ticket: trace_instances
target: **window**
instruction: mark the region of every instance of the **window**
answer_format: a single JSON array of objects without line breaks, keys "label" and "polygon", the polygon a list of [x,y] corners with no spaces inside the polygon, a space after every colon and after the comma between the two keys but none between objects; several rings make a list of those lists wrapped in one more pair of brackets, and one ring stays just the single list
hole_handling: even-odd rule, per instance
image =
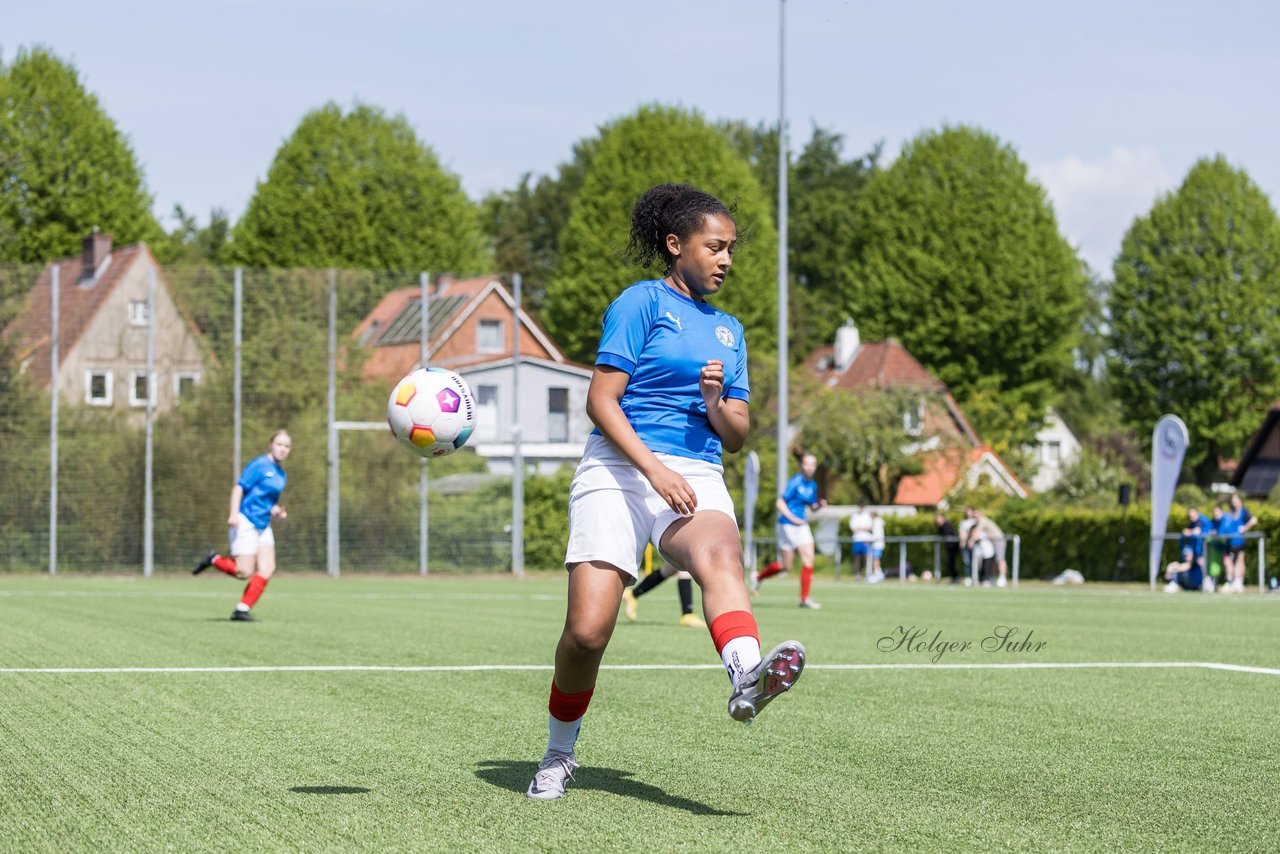
[{"label": "window", "polygon": [[493,442],[498,440],[498,418],[497,387],[489,385],[480,385],[475,388],[477,404],[476,439],[483,442]]},{"label": "window", "polygon": [[548,390],[547,426],[548,432],[547,441],[552,442],[568,442],[568,388],[552,387]]},{"label": "window", "polygon": [[925,406],[923,401],[913,404],[908,404],[903,414],[903,419],[904,431],[911,436],[918,436],[923,433],[924,427]]},{"label": "window", "polygon": [[111,406],[113,397],[113,375],[110,371],[98,370],[86,371],[86,404],[100,406]]},{"label": "window", "polygon": [[153,373],[151,384],[147,384],[146,371],[136,370],[131,372],[130,377],[129,400],[131,406],[138,407],[146,406],[148,400],[149,387],[154,388],[155,377]]},{"label": "window", "polygon": [[505,350],[503,338],[503,322],[499,320],[480,320],[477,335],[477,351],[481,353],[499,353]]},{"label": "window", "polygon": [[195,386],[199,381],[201,375],[197,372],[177,372],[174,378],[174,391],[175,401],[181,401],[194,391]]},{"label": "window", "polygon": [[1050,441],[1043,444],[1043,463],[1047,465],[1055,467],[1060,466],[1061,462],[1061,443],[1057,441]]},{"label": "window", "polygon": [[146,300],[135,300],[129,302],[128,316],[130,325],[135,326],[146,326],[148,323],[148,306]]}]

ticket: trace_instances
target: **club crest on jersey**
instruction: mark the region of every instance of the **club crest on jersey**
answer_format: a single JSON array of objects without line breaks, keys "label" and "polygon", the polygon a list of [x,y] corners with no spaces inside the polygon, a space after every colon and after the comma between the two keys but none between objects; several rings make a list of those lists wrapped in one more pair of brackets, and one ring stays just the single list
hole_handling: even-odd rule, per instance
[{"label": "club crest on jersey", "polygon": [[729,348],[734,347],[736,340],[732,331],[724,325],[718,325],[715,330],[715,334],[720,343]]}]

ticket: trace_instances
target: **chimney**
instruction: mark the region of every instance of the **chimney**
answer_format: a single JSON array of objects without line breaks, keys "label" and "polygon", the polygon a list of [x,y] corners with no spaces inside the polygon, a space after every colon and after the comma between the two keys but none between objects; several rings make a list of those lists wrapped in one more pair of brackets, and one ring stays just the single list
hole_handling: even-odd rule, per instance
[{"label": "chimney", "polygon": [[82,246],[82,270],[80,280],[82,284],[91,284],[94,280],[100,267],[106,259],[110,256],[112,248],[112,237],[98,232],[96,226],[91,234],[84,238]]},{"label": "chimney", "polygon": [[834,349],[835,370],[844,371],[849,367],[860,346],[860,338],[859,333],[852,319],[847,319],[845,323],[837,330]]}]

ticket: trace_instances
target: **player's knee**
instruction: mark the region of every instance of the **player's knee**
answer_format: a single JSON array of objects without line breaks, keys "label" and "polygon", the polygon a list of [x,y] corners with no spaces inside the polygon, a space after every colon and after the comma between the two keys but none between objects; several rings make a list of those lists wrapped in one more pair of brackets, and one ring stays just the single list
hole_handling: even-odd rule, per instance
[{"label": "player's knee", "polygon": [[601,655],[608,643],[610,633],[606,627],[592,623],[578,621],[565,626],[562,641],[567,651],[576,656],[588,657]]}]

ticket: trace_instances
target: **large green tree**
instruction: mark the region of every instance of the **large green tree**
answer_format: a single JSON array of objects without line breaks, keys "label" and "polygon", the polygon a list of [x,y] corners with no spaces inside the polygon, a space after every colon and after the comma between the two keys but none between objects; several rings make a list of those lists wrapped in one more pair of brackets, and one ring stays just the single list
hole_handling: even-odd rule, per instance
[{"label": "large green tree", "polygon": [[558,268],[560,253],[560,235],[569,217],[573,201],[581,187],[598,139],[593,137],[575,144],[573,158],[559,167],[556,176],[546,175],[535,178],[527,172],[514,189],[491,194],[481,203],[485,229],[493,245],[496,270],[521,273],[526,306],[541,313],[547,288]]},{"label": "large green tree", "polygon": [[425,270],[476,274],[489,263],[477,208],[465,197],[458,178],[441,167],[432,151],[420,141],[404,117],[390,117],[374,106],[359,104],[346,113],[332,103],[308,113],[276,154],[265,181],[260,182],[233,234],[232,253],[235,261],[251,266],[360,268],[389,271]]},{"label": "large green tree", "polygon": [[802,391],[803,415],[797,444],[816,456],[825,471],[838,478],[829,497],[834,503],[857,502],[892,504],[900,480],[905,476],[918,474],[924,469],[919,447],[939,444],[939,438],[933,433],[909,436],[904,429],[904,412],[922,405],[922,393],[908,389],[871,389],[855,392],[840,389],[810,388]]},{"label": "large green tree", "polygon": [[[852,262],[855,243],[854,210],[860,194],[879,167],[880,146],[866,154],[849,160],[845,157],[843,136],[815,125],[809,140],[789,163],[788,186],[789,352],[794,363],[802,361],[814,348],[830,344],[844,317],[830,308],[841,303],[839,274]],[[770,208],[777,222],[778,154],[777,127],[762,124],[753,128],[741,122],[727,122],[721,126],[732,144],[748,159],[770,202]]]},{"label": "large green tree", "polygon": [[648,106],[603,128],[560,240],[560,268],[548,288],[544,320],[570,357],[587,363],[593,359],[604,309],[625,288],[638,279],[662,276],[662,269],[632,267],[623,258],[634,204],[645,191],[659,183],[689,183],[717,196],[734,210],[740,234],[733,270],[715,305],[742,320],[752,349],[773,349],[776,336],[776,233],[767,202],[747,162],[729,144],[722,133],[699,114],[673,107]]},{"label": "large green tree", "polygon": [[1220,156],[1195,163],[1178,190],[1158,200],[1149,213],[1136,219],[1128,231],[1114,265],[1115,282],[1110,293],[1110,377],[1128,422],[1145,437],[1158,417],[1172,411],[1186,421],[1191,437],[1187,461],[1200,484],[1210,482],[1218,472],[1219,458],[1239,455],[1266,408],[1280,395],[1280,363],[1275,356],[1280,345],[1280,220],[1266,195],[1247,176]]},{"label": "large green tree", "polygon": [[989,134],[966,126],[924,133],[907,144],[899,160],[875,175],[861,194],[855,213],[856,259],[841,275],[845,305],[867,341],[895,337],[962,399],[998,394],[997,405],[983,407],[984,412],[1026,412],[1027,418],[1001,418],[974,425],[993,443],[1011,446],[1030,441],[1064,374],[1071,368],[1088,285],[1086,269],[1060,231],[1044,189],[1031,180],[1014,150]]},{"label": "large green tree", "polygon": [[162,234],[150,210],[151,200],[145,188],[142,171],[128,143],[93,95],[86,91],[75,68],[43,48],[22,49],[11,64],[0,65],[0,261],[42,262],[79,253],[81,239],[95,227],[122,244],[159,238]]}]

